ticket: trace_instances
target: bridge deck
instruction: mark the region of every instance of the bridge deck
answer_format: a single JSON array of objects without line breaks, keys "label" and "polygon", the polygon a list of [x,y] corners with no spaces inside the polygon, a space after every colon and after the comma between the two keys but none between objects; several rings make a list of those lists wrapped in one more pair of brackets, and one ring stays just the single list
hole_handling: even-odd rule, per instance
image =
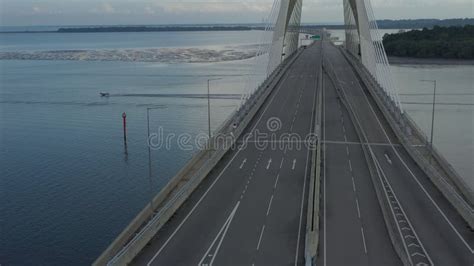
[{"label": "bridge deck", "polygon": [[[239,140],[248,145],[244,148],[230,152],[198,189],[178,211],[173,219],[159,232],[146,249],[134,260],[133,264],[142,265],[188,265],[207,264],[224,265],[247,264],[293,265],[304,263],[304,249],[308,171],[309,149],[303,145],[301,149],[285,147],[259,147],[251,138]],[[319,47],[313,46],[303,52],[283,78],[246,131],[255,135],[264,133],[275,136],[277,140],[285,133],[296,133],[303,138],[311,132],[314,116],[320,58]],[[266,143],[270,145],[277,142]]]},{"label": "bridge deck", "polygon": [[[299,265],[304,264],[305,229],[309,171],[310,151],[302,142],[302,149],[279,144],[283,134],[293,133],[302,141],[314,128],[317,92],[323,89],[323,138],[324,144],[320,244],[317,264],[330,265],[400,265],[401,261],[394,249],[375,188],[379,188],[391,211],[388,217],[397,226],[401,246],[408,254],[410,262],[443,265],[473,265],[474,234],[468,230],[464,221],[399,143],[390,127],[368,92],[360,82],[351,66],[335,46],[322,42],[305,50],[285,74],[245,132],[266,137],[265,141],[257,143],[246,134],[238,141],[245,146],[229,152],[168,223],[133,261],[133,265],[234,265],[238,264]],[[337,75],[337,86],[329,81],[328,76],[318,77],[321,58],[319,45],[323,45],[324,56]],[[374,161],[369,163],[364,156],[361,140],[355,128],[365,133]],[[354,110],[348,110],[337,94],[336,86],[343,90],[344,100]],[[377,169],[377,178],[369,173],[372,166]],[[318,78],[323,78],[323,88],[318,87]],[[361,121],[351,121],[353,112]]]},{"label": "bridge deck", "polygon": [[[321,210],[322,222],[320,238],[320,253],[318,265],[349,265],[400,265],[401,262],[392,246],[385,224],[362,149],[361,145],[353,124],[334,87],[328,77],[324,74],[323,99],[323,159],[325,167],[322,178],[323,182],[322,188],[323,206]],[[380,142],[376,145],[388,145],[388,142]]]},{"label": "bridge deck", "polygon": [[[370,95],[357,78],[353,70],[339,50],[332,45],[324,44],[324,53],[337,75],[337,79],[347,96],[347,100],[354,108],[360,120],[360,126],[367,135],[369,143],[388,143],[388,146],[380,145],[370,145],[375,154],[375,160],[379,170],[380,179],[388,193],[389,201],[393,202],[392,209],[396,217],[404,215],[408,222],[397,219],[397,223],[401,224],[400,229],[405,241],[404,245],[414,263],[423,262],[438,265],[473,265],[474,261],[473,249],[474,245],[474,234],[465,226],[467,225],[453,207],[439,191],[403,148],[398,144],[398,140]],[[327,205],[326,213],[331,211],[331,206]],[[328,264],[332,264],[328,256]],[[328,239],[326,246],[331,243]],[[369,254],[374,251],[368,250]],[[327,238],[331,237],[328,233]]]}]

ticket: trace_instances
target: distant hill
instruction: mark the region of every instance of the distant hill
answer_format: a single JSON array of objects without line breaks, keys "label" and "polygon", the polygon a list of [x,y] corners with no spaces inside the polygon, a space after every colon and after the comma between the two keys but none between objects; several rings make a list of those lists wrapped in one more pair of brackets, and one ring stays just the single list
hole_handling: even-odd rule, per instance
[{"label": "distant hill", "polygon": [[[453,26],[457,26],[474,25],[474,18],[461,18],[457,19],[447,19],[443,20],[437,19],[415,19],[393,20],[377,20],[377,24],[380,29],[413,29],[432,28],[435,26],[441,26],[446,27]],[[322,25],[315,25],[307,24],[300,26],[304,29],[319,29],[323,28],[330,29],[343,29],[346,27],[342,24],[338,24],[330,25],[332,24]]]},{"label": "distant hill", "polygon": [[63,28],[59,28],[56,32],[63,33],[93,33],[116,32],[167,32],[200,31],[248,31],[253,29],[248,26],[201,26],[197,25],[195,26],[159,26],[155,27],[149,26],[113,26],[83,27]]},{"label": "distant hill", "polygon": [[474,18],[461,18],[457,19],[446,19],[442,20],[438,19],[415,19],[393,20],[378,20],[377,23],[380,29],[413,29],[432,28],[435,26],[448,27],[453,26],[457,26],[474,25]]},{"label": "distant hill", "polygon": [[383,39],[383,43],[387,54],[390,56],[424,58],[438,58],[461,59],[474,59],[474,25],[468,25],[461,27],[444,27],[436,26],[431,29],[425,28],[422,30],[416,30],[393,34],[386,34]]}]

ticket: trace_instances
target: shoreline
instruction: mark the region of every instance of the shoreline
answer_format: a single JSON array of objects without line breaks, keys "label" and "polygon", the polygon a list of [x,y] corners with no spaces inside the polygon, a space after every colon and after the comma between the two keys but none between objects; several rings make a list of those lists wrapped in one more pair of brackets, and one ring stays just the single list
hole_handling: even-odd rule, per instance
[{"label": "shoreline", "polygon": [[461,59],[456,59],[434,58],[424,58],[402,57],[394,57],[390,56],[389,58],[388,56],[389,63],[392,65],[437,65],[441,66],[446,65],[446,66],[451,65],[463,65],[465,66],[474,65],[474,60],[468,59],[465,60]]}]

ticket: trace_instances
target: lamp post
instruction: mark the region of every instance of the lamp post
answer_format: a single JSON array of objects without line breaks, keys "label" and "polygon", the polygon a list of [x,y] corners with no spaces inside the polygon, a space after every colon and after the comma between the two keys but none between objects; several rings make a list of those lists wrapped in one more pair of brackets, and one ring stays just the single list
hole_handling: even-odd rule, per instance
[{"label": "lamp post", "polygon": [[147,138],[148,158],[148,171],[150,187],[150,195],[151,193],[150,204],[151,211],[153,214],[154,209],[153,202],[153,189],[152,174],[151,155],[151,150],[150,131],[150,110],[159,109],[159,107],[154,107],[156,108],[150,107],[152,108],[147,108]]},{"label": "lamp post", "polygon": [[211,125],[210,108],[210,82],[213,81],[220,80],[223,78],[218,78],[214,79],[208,79],[207,82],[207,90],[208,108],[208,137],[210,141],[212,135],[211,132]]},{"label": "lamp post", "polygon": [[430,164],[433,156],[433,143],[434,129],[435,113],[436,97],[437,81],[435,80],[420,80],[423,82],[428,82],[433,83],[434,88],[433,91],[432,111],[431,133],[430,140],[430,150],[431,154],[430,159]]}]

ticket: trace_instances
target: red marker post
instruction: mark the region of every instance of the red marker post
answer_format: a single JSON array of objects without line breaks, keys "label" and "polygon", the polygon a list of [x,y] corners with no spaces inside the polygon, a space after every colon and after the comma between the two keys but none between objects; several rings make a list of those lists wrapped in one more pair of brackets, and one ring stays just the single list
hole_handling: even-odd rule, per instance
[{"label": "red marker post", "polygon": [[126,143],[127,138],[126,133],[126,117],[127,117],[125,112],[124,111],[122,115],[123,121],[123,128],[124,140],[125,145]]}]

